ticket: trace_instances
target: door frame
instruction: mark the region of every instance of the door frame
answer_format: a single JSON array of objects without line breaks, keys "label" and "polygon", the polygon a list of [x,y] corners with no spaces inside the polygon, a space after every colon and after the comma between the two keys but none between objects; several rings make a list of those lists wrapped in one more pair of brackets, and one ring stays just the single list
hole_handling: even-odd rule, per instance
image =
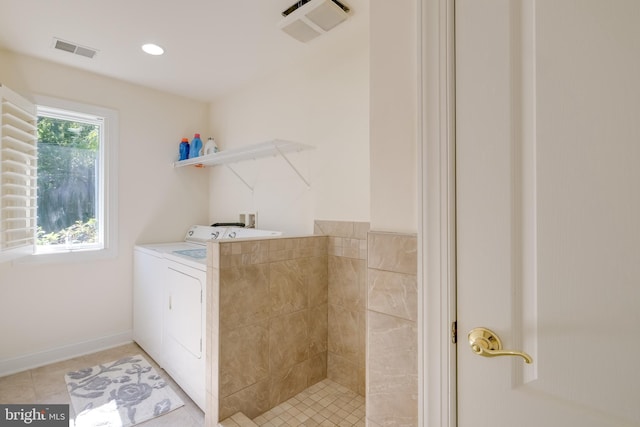
[{"label": "door frame", "polygon": [[417,128],[418,162],[418,280],[418,368],[419,392],[418,397],[419,425],[426,427],[455,427],[457,423],[456,346],[452,341],[452,323],[456,320],[455,195],[455,81],[454,0],[418,0],[417,24],[418,112]]}]

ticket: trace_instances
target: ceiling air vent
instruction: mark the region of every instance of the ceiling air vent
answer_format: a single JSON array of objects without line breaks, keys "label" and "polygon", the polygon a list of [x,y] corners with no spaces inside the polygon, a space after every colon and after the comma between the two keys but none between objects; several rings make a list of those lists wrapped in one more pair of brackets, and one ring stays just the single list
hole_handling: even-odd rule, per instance
[{"label": "ceiling air vent", "polygon": [[85,57],[92,59],[96,54],[98,50],[87,47],[82,46],[55,38],[54,37],[54,41],[53,48],[64,51]]},{"label": "ceiling air vent", "polygon": [[281,13],[285,18],[277,26],[291,36],[302,42],[307,42],[328,31],[347,19],[350,10],[348,7],[336,0],[305,0],[297,2]]}]

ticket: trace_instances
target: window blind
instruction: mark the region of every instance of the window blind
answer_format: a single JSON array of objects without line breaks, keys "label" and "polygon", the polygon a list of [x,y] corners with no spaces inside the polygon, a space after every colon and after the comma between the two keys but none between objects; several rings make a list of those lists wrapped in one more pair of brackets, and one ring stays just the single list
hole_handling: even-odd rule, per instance
[{"label": "window blind", "polygon": [[35,106],[24,98],[0,84],[0,260],[10,258],[23,253],[31,253],[35,244],[36,212],[37,202],[36,198],[37,172],[37,119]]}]

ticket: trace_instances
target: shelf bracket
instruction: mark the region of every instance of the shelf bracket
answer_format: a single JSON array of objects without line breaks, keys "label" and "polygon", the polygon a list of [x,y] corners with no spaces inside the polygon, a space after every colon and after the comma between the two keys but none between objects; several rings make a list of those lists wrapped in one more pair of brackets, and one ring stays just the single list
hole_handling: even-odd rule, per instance
[{"label": "shelf bracket", "polygon": [[309,183],[305,178],[300,172],[287,157],[280,148],[276,145],[275,148],[280,155],[289,165],[295,172],[302,181],[303,181],[309,190],[311,187]]},{"label": "shelf bracket", "polygon": [[229,164],[225,164],[225,166],[253,193],[254,189],[251,185],[249,185],[245,179],[243,179],[241,175],[236,172]]}]

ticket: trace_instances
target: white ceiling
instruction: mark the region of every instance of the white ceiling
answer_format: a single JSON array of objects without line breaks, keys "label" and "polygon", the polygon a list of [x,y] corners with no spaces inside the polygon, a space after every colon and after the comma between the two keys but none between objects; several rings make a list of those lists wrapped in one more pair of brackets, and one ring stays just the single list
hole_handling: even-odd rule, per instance
[{"label": "white ceiling", "polygon": [[[341,1],[351,8],[350,18],[327,33],[306,44],[299,42],[277,28],[276,24],[282,19],[281,12],[296,2],[292,0],[184,0],[174,1],[138,0],[0,0],[0,48],[44,59],[142,85],[204,101],[210,101],[223,94],[238,88],[267,73],[273,73],[296,62],[307,60],[368,36],[368,0],[347,0]],[[53,37],[98,50],[98,55],[90,59],[53,48]],[[164,56],[154,57],[141,52],[141,44],[154,42],[165,49]]]}]

